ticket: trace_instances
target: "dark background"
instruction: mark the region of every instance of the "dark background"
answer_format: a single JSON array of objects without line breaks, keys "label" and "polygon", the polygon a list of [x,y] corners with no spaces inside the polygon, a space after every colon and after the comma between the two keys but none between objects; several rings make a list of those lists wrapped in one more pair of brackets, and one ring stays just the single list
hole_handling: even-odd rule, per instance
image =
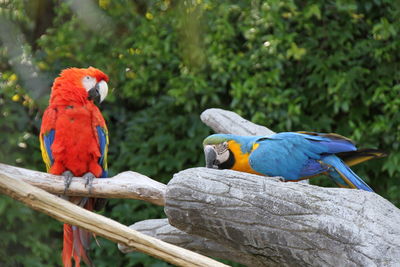
[{"label": "dark background", "polygon": [[[5,0],[0,2],[0,162],[31,169],[44,171],[45,167],[41,159],[38,138],[42,114],[47,104],[52,81],[63,68],[95,66],[109,75],[110,94],[101,107],[108,124],[110,137],[109,164],[111,176],[126,170],[135,170],[164,183],[169,181],[174,173],[186,168],[204,165],[201,141],[211,132],[199,119],[200,113],[207,108],[216,107],[232,110],[248,119],[277,131],[305,131],[335,132],[353,139],[361,147],[381,148],[390,153],[389,157],[364,163],[354,169],[376,192],[400,207],[399,150],[400,134],[400,76],[399,1],[384,0],[342,1],[280,1],[276,0],[258,1],[174,1],[116,0],[84,1]],[[38,213],[5,196],[0,196],[0,266],[56,266],[60,264],[62,224],[43,214]],[[101,247],[93,246],[92,257],[97,266],[164,266],[168,265],[141,253],[121,254],[114,243],[100,238]],[[102,214],[127,225],[143,219],[164,217],[163,209],[140,201],[112,199]],[[312,183],[324,186],[333,186],[326,177],[314,178]]]}]

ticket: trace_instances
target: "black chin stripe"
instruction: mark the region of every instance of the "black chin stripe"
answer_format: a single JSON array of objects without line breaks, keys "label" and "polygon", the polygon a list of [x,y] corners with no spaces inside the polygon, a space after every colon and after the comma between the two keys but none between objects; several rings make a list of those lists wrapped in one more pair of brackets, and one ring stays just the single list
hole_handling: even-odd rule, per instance
[{"label": "black chin stripe", "polygon": [[235,159],[233,154],[229,148],[228,152],[229,150],[229,155],[228,160],[224,162],[219,165],[218,166],[219,169],[230,169],[234,166],[235,162]]}]

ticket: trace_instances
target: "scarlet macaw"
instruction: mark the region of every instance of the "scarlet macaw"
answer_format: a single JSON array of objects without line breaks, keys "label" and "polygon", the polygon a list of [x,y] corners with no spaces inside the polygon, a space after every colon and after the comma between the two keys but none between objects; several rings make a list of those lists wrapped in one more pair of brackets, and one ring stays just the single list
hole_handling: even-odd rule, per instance
[{"label": "scarlet macaw", "polygon": [[309,178],[321,174],[326,174],[332,178],[340,187],[346,187],[362,189],[368,191],[373,191],[364,181],[353,172],[345,162],[352,165],[377,157],[386,156],[383,152],[374,149],[358,150],[351,140],[337,134],[327,134],[308,132],[283,132],[267,136],[241,136],[229,134],[215,134],[206,138],[203,143],[206,162],[206,167],[224,169],[229,169],[261,175],[274,176],[281,176],[286,181],[296,181]]},{"label": "scarlet macaw", "polygon": [[[108,76],[96,68],[90,67],[86,69],[70,68],[63,70],[53,83],[49,104],[43,115],[40,136],[40,141],[42,156],[48,172],[57,175],[64,175],[65,193],[69,186],[73,177],[83,177],[86,181],[85,185],[91,190],[92,182],[95,177],[100,178],[107,177],[108,133],[104,118],[95,103],[103,101],[108,91]],[[64,224],[64,236],[62,258],[64,266],[68,267],[72,266],[72,256],[75,261],[75,266],[80,266],[81,257],[87,265],[92,266],[91,261],[86,252],[89,247],[90,233],[75,226]],[[99,201],[93,198],[71,197],[68,200],[91,211]]]}]

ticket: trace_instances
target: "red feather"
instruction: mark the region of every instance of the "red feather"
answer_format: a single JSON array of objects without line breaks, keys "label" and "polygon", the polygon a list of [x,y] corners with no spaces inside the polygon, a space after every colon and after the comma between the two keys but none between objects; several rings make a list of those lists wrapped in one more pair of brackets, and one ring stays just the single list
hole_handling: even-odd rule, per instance
[{"label": "red feather", "polygon": [[72,258],[72,252],[73,246],[72,248],[73,238],[71,225],[65,224],[64,223],[63,242],[62,260],[64,267],[72,267],[71,256]]},{"label": "red feather", "polygon": [[[62,71],[59,77],[55,79],[48,107],[44,113],[42,121],[41,136],[55,129],[55,135],[51,150],[54,161],[49,171],[50,173],[59,175],[68,170],[72,172],[75,177],[79,177],[88,172],[92,173],[99,178],[103,170],[99,163],[99,159],[101,156],[96,126],[106,127],[104,119],[101,113],[93,101],[88,100],[88,93],[83,86],[82,81],[85,76],[93,76],[99,83],[102,79],[107,82],[108,78],[106,74],[97,69],[91,67],[87,69],[70,68]],[[86,250],[89,243],[90,236],[85,230],[77,229],[75,234],[73,229],[70,225],[64,224],[64,246],[62,256],[63,265],[67,267],[72,267],[72,256],[75,260],[75,266],[80,266],[80,257],[91,267],[91,260],[86,254]],[[93,200],[90,199],[84,207],[92,210],[93,204]]]}]

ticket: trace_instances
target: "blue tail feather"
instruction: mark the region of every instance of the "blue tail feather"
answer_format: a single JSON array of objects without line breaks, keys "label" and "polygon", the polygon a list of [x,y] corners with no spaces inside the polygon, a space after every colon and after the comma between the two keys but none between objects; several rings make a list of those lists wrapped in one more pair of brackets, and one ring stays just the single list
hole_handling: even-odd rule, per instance
[{"label": "blue tail feather", "polygon": [[363,190],[373,192],[373,190],[359,177],[344,163],[341,159],[334,155],[331,155],[324,157],[322,161],[327,164],[331,165],[335,169],[328,172],[330,176],[337,184],[354,188],[362,189]]}]

